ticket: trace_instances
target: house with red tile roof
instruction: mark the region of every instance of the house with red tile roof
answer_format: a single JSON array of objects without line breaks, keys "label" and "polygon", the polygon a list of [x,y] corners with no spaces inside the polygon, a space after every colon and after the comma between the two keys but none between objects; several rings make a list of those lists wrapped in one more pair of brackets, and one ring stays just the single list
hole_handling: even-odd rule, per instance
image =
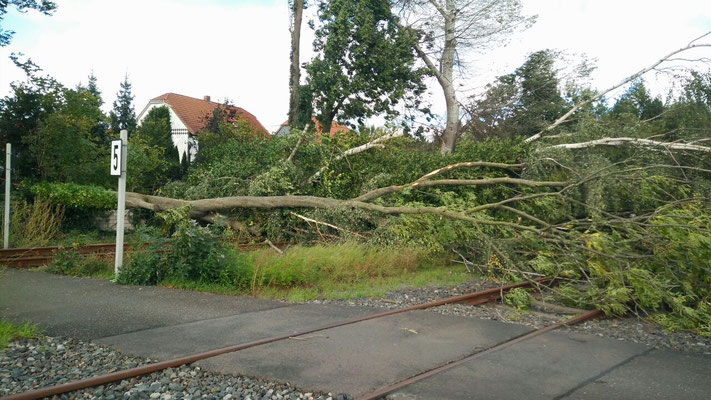
[{"label": "house with red tile roof", "polygon": [[227,122],[245,121],[253,128],[256,135],[269,136],[268,132],[254,115],[239,107],[212,102],[209,95],[200,99],[173,93],[167,93],[150,100],[138,116],[137,120],[139,125],[152,108],[165,106],[169,109],[173,144],[178,148],[180,160],[187,154],[189,162],[194,159],[198,149],[196,135],[205,128],[217,107],[221,106],[225,110],[224,114]]},{"label": "house with red tile roof", "polygon": [[[343,125],[342,125],[335,121],[332,121],[331,128],[329,133],[329,137],[333,138],[337,134],[342,133],[346,133],[350,132],[350,129]],[[275,132],[275,136],[284,136],[290,134],[289,121],[287,120],[280,125],[279,129]],[[321,125],[319,121],[315,117],[311,117],[314,124],[316,134],[321,134],[323,133]]]}]

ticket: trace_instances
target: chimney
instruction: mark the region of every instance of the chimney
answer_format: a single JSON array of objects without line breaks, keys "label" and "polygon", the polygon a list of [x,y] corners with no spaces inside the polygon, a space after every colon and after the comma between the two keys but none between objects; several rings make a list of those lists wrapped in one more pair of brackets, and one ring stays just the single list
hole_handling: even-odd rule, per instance
[{"label": "chimney", "polygon": [[210,97],[209,95],[205,95],[204,97],[204,101],[209,102],[210,102]]}]

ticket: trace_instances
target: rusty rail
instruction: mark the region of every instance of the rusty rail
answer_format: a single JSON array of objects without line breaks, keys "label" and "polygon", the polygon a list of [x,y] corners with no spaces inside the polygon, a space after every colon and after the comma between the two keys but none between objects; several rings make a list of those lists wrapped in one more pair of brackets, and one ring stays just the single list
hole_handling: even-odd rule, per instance
[{"label": "rusty rail", "polygon": [[[77,247],[67,246],[58,246],[10,249],[0,249],[0,265],[15,268],[28,268],[49,265],[54,258],[56,251],[75,249],[81,256],[94,256],[104,258],[114,257],[116,244],[112,243],[106,243],[104,244],[94,244]],[[267,247],[262,242],[255,244],[237,244],[241,250]],[[129,244],[125,244],[123,250],[127,252],[132,250],[133,246]],[[276,247],[285,247],[287,243],[276,243]],[[142,246],[150,246],[147,242]]]},{"label": "rusty rail", "polygon": [[[225,347],[174,359],[163,361],[112,373],[25,392],[5,397],[0,400],[30,400],[62,394],[68,392],[105,384],[112,382],[139,376],[217,356],[287,339],[364,321],[417,310],[421,310],[447,304],[479,299],[495,300],[512,289],[522,287],[532,286],[533,282],[521,283],[497,287],[480,291],[398,309],[390,310],[379,313],[349,319],[298,332],[291,333]],[[542,283],[551,280],[539,279],[534,282]]]},{"label": "rusty rail", "polygon": [[555,323],[534,331],[520,335],[509,340],[502,342],[482,351],[474,353],[470,355],[455,361],[447,363],[423,373],[414,376],[391,385],[386,386],[368,394],[360,396],[355,400],[374,400],[379,399],[395,391],[404,387],[453,368],[465,363],[481,357],[504,349],[516,344],[535,337],[565,325],[573,325],[602,315],[602,312],[598,310],[593,310],[568,320]]}]

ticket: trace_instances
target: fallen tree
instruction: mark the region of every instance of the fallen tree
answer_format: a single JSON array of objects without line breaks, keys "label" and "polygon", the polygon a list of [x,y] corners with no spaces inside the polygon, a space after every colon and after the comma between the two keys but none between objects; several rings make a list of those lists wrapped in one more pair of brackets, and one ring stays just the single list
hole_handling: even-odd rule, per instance
[{"label": "fallen tree", "polygon": [[[430,180],[431,178],[444,172],[467,167],[489,167],[515,170],[522,168],[522,164],[510,164],[483,162],[469,162],[449,165],[428,173],[415,181],[404,185],[392,186],[376,189],[352,199],[338,199],[325,197],[292,195],[284,196],[239,196],[194,200],[185,200],[128,192],[126,196],[126,207],[147,209],[156,212],[183,207],[189,208],[191,217],[211,222],[219,221],[223,224],[230,224],[236,227],[241,226],[214,216],[219,212],[242,208],[255,209],[298,208],[326,209],[347,208],[355,208],[388,215],[402,215],[431,214],[481,225],[503,226],[524,230],[536,230],[536,228],[511,222],[483,219],[472,217],[463,212],[451,211],[443,207],[386,206],[370,203],[369,201],[409,188],[443,186],[472,186],[506,184],[532,187],[563,188],[569,185],[569,182],[539,181],[508,177],[481,179],[452,179]],[[498,207],[516,213],[521,212],[504,205],[505,203],[498,202],[489,206]],[[549,225],[534,217],[530,219],[544,225]],[[480,209],[484,209],[488,205],[479,205]]]}]

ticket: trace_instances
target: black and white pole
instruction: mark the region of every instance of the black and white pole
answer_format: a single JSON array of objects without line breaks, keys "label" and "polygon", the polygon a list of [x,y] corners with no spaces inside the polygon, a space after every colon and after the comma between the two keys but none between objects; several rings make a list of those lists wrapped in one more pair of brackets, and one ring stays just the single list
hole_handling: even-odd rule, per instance
[{"label": "black and white pole", "polygon": [[11,172],[11,144],[7,142],[6,147],[5,178],[5,190],[4,213],[4,233],[3,248],[8,250],[9,246],[10,216],[10,194]]},{"label": "black and white pole", "polygon": [[127,149],[127,130],[120,130],[120,140],[113,140],[111,144],[111,176],[119,176],[118,185],[118,200],[116,220],[116,239],[115,262],[115,273],[117,276],[123,263],[124,237],[125,208],[126,186],[126,171]]}]

